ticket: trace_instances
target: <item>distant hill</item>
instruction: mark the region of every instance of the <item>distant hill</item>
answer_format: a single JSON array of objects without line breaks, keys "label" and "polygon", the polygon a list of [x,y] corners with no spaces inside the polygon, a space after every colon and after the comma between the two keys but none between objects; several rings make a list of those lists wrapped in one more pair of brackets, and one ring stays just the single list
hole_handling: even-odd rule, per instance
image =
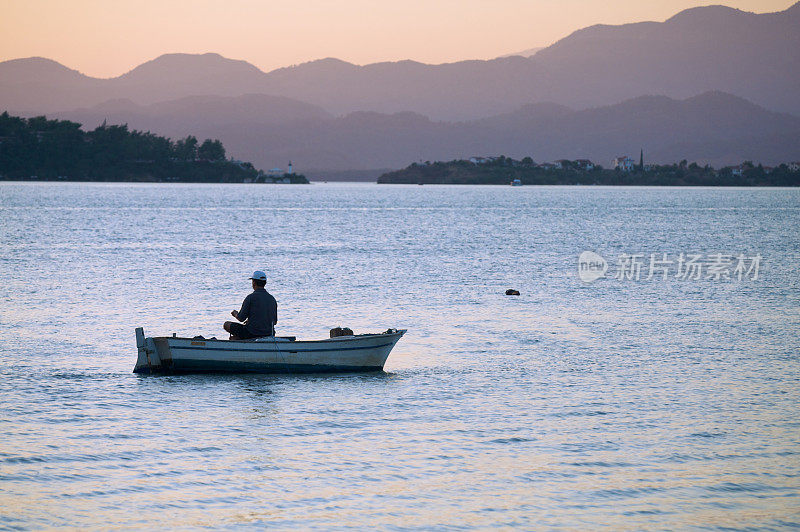
[{"label": "distant hill", "polygon": [[56,117],[76,121],[90,129],[104,122],[127,125],[133,129],[151,131],[174,138],[179,138],[190,134],[202,137],[219,138],[224,142],[230,154],[239,159],[251,161],[259,168],[285,167],[289,160],[306,160],[321,161],[324,168],[347,169],[362,168],[356,159],[325,152],[325,147],[309,144],[310,133],[334,120],[334,116],[315,106],[284,97],[257,94],[233,97],[219,96],[193,96],[147,105],[139,105],[129,100],[113,100],[91,107],[51,114]]},{"label": "distant hill", "polygon": [[716,166],[735,164],[748,159],[773,164],[800,158],[800,117],[772,112],[736,96],[714,91],[682,100],[677,100],[662,96],[644,96],[628,100],[619,104],[577,111],[551,106],[529,106],[518,112],[473,122],[473,127],[484,130],[485,146],[493,146],[495,154],[502,153],[503,147],[511,156],[524,155],[527,148],[536,160],[589,158],[607,167],[611,158],[618,155],[636,155],[641,146],[650,162],[665,164],[686,159]]},{"label": "distant hill", "polygon": [[530,57],[534,55],[546,47],[534,47],[521,51],[504,55],[499,57],[508,57],[515,56]]},{"label": "distant hill", "polygon": [[361,110],[388,113],[412,111],[439,120],[468,120],[510,112],[525,104],[546,101],[577,108],[607,105],[645,94],[661,94],[679,99],[716,89],[734,94],[772,110],[800,114],[800,2],[780,13],[755,14],[720,6],[687,9],[664,22],[647,22],[615,26],[599,25],[582,29],[529,57],[513,56],[484,61],[466,61],[432,66],[412,61],[389,62],[360,66],[329,58],[264,73],[246,62],[227,59],[215,54],[172,54],[159,57],[119,77],[106,80],[91,78],[41,57],[0,62],[0,108],[27,114],[91,107],[107,100],[124,99],[143,105],[195,95],[235,96],[262,93],[305,101],[337,115]]},{"label": "distant hill", "polygon": [[35,57],[23,59],[16,59],[0,63],[0,110],[5,110],[11,113],[24,115],[41,114],[83,106],[93,105],[114,97],[109,95],[112,87],[108,81],[89,77],[49,59]]},{"label": "distant hill", "polygon": [[260,94],[251,94],[234,97],[218,96],[190,96],[148,105],[140,105],[126,99],[108,101],[95,106],[54,114],[63,118],[80,118],[81,123],[90,124],[98,124],[105,120],[111,123],[126,123],[130,126],[139,129],[150,129],[173,135],[187,134],[197,128],[204,130],[213,130],[217,127],[234,124],[238,126],[253,123],[265,125],[281,125],[289,123],[326,120],[334,117],[317,106],[280,96],[272,96]]},{"label": "distant hill", "polygon": [[270,91],[318,104],[334,113],[357,109],[385,112],[414,111],[435,119],[464,120],[511,111],[526,103],[548,101],[579,108],[610,104],[645,94],[660,94],[681,98],[712,90],[720,90],[746,98],[769,109],[800,114],[800,7],[800,3],[781,13],[754,14],[719,6],[686,10],[662,23],[652,22],[614,26],[595,26],[578,31],[529,58],[514,56],[485,61],[466,61],[442,65],[426,65],[414,62],[381,63],[360,67],[330,60],[309,63],[270,73]]},{"label": "distant hill", "polygon": [[201,54],[203,55],[181,54],[167,54],[145,63],[125,74],[113,80],[114,85],[113,89],[118,97],[130,99],[139,103],[151,103],[193,95],[239,96],[243,94],[263,92],[265,76],[263,72],[251,64],[244,61],[228,59],[214,53]]},{"label": "distant hill", "polygon": [[263,96],[186,98],[145,107],[119,101],[59,115],[93,128],[104,120],[175,137],[191,134],[220,139],[232,155],[263,168],[285,165],[291,159],[302,170],[316,178],[357,169],[364,178],[370,169],[403,168],[412,162],[459,159],[477,155],[505,155],[516,158],[530,156],[539,162],[560,159],[589,158],[606,167],[615,155],[637,155],[642,147],[648,162],[669,163],[684,159],[720,166],[751,160],[768,164],[800,160],[800,117],[772,112],[741,98],[723,92],[710,92],[682,100],[659,96],[643,96],[608,106],[579,110],[556,104],[529,104],[509,113],[467,122],[437,122],[416,113],[387,114],[361,111],[336,118],[319,108],[284,98]]},{"label": "distant hill", "polygon": [[[800,114],[800,2],[781,13],[754,14],[722,6],[699,7],[683,11],[662,23],[648,22],[618,26],[593,26],[576,32],[537,54],[535,59],[554,81],[552,88],[560,93],[560,101],[580,106],[604,103],[613,95],[620,99],[646,94],[662,94],[681,98],[708,91],[720,90],[746,98],[770,109]],[[549,92],[544,97],[556,96],[556,92]]]},{"label": "distant hill", "polygon": [[143,105],[195,95],[237,96],[244,94],[264,92],[266,74],[247,62],[228,59],[216,54],[167,54],[139,66],[119,77],[108,79],[91,78],[48,59],[38,58],[19,59],[0,63],[0,108],[22,113],[48,113],[82,107],[88,107],[112,100],[127,100]]}]

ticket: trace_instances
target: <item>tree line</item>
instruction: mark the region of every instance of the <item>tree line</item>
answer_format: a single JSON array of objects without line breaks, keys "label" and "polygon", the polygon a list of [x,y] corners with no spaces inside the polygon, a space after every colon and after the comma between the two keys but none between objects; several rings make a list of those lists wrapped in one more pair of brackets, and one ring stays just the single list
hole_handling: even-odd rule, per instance
[{"label": "tree line", "polygon": [[197,138],[191,135],[176,141],[152,133],[128,129],[127,125],[109,125],[105,123],[90,131],[84,131],[81,124],[66,120],[48,120],[45,116],[24,119],[5,112],[0,115],[0,179],[42,180],[139,181],[236,182],[255,180],[261,174],[249,163],[227,161],[224,145],[218,140],[206,139],[201,144]]},{"label": "tree line", "polygon": [[709,165],[701,166],[684,160],[674,164],[637,166],[631,171],[607,169],[595,164],[590,170],[583,167],[575,161],[561,161],[561,168],[545,167],[538,165],[529,157],[518,160],[509,157],[501,156],[484,163],[476,164],[466,160],[460,160],[414,163],[404,169],[386,173],[379,177],[378,183],[409,184],[496,184],[507,185],[516,178],[526,185],[618,185],[651,186],[800,186],[800,171],[792,170],[786,163],[771,169],[745,161],[741,166],[741,175],[729,168],[715,169]]}]

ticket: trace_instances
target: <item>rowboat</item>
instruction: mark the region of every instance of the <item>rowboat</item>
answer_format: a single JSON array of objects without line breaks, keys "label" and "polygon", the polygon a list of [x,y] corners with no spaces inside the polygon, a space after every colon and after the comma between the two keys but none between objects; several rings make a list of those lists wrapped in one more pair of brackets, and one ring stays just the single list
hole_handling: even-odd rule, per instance
[{"label": "rowboat", "polygon": [[390,329],[383,333],[341,336],[319,340],[298,340],[294,337],[268,337],[251,340],[222,340],[214,338],[156,337],[146,337],[141,326],[136,331],[138,358],[133,373],[191,373],[214,372],[243,373],[297,373],[381,371],[392,349],[407,330]]}]

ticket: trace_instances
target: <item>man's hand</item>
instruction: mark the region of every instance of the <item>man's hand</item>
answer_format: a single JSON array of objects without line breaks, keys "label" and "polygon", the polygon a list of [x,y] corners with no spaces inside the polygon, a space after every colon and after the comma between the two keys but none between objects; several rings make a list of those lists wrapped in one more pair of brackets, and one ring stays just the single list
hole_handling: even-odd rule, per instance
[{"label": "man's hand", "polygon": [[238,320],[238,312],[237,310],[233,310],[231,313],[232,316]]}]

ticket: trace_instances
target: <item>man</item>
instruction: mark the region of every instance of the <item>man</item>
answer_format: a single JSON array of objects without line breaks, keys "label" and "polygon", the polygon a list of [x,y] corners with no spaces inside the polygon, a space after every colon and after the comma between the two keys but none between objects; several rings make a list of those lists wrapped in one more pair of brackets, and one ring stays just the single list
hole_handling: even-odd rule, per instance
[{"label": "man", "polygon": [[253,292],[245,297],[240,311],[233,310],[230,314],[241,323],[226,321],[223,328],[230,333],[230,340],[243,340],[274,335],[274,325],[277,321],[277,304],[275,298],[265,290],[266,280],[266,274],[262,271],[255,271],[251,277]]}]

